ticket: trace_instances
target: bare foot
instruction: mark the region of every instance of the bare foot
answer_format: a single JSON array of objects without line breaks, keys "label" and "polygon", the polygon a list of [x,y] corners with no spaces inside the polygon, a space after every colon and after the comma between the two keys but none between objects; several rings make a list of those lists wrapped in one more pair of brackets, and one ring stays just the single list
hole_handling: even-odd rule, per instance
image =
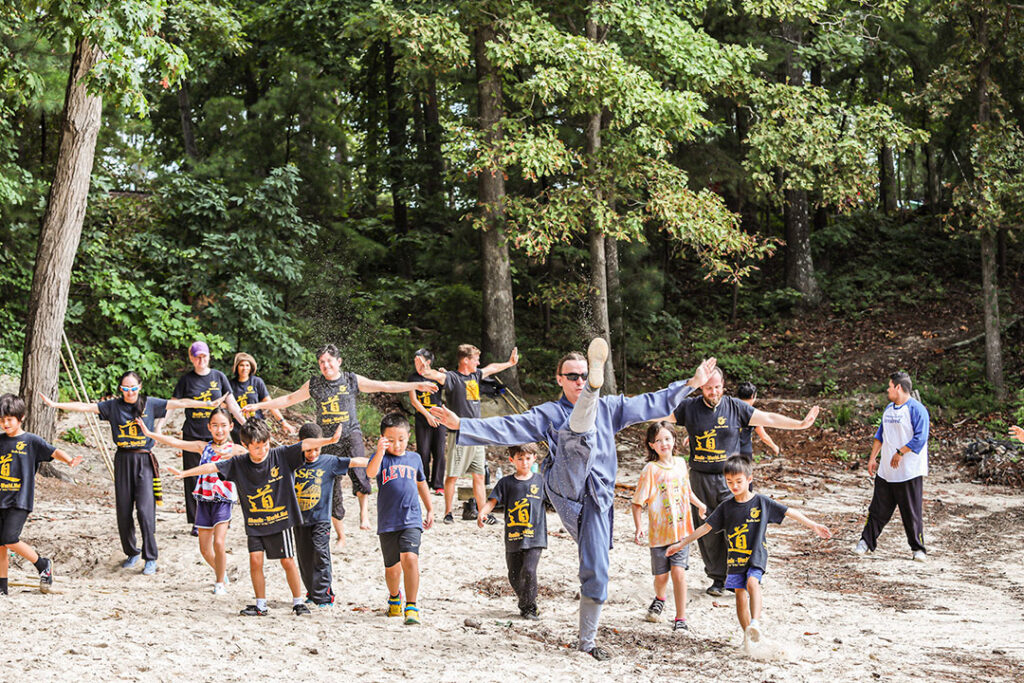
[{"label": "bare foot", "polygon": [[335,544],[337,548],[344,548],[346,543],[345,535],[336,535]]},{"label": "bare foot", "polygon": [[362,530],[370,530],[371,528],[370,524],[368,520],[362,520],[361,519],[359,528]]}]

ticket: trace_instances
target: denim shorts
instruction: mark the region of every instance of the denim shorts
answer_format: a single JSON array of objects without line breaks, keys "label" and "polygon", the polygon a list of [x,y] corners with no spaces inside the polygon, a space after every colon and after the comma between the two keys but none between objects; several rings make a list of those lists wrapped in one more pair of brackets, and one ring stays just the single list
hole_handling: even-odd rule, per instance
[{"label": "denim shorts", "polygon": [[728,573],[725,584],[725,589],[746,589],[748,579],[753,578],[760,582],[764,573],[763,570],[756,568],[749,568],[741,573]]}]

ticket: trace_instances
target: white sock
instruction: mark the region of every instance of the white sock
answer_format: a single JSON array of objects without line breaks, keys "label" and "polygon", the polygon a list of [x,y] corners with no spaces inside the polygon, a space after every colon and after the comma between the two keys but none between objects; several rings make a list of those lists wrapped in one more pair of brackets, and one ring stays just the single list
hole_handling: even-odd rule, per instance
[{"label": "white sock", "polygon": [[293,607],[297,605],[303,604],[303,598],[301,597],[293,597]]},{"label": "white sock", "polygon": [[266,609],[267,605],[267,602],[265,598],[256,598],[256,604],[257,608],[262,609]]}]

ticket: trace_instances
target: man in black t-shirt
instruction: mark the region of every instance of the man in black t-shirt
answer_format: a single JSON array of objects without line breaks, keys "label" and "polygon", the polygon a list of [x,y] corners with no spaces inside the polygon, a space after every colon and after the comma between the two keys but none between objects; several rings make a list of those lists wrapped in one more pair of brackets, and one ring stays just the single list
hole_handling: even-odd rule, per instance
[{"label": "man in black t-shirt", "polygon": [[[492,363],[480,369],[480,349],[470,344],[463,344],[457,348],[457,370],[443,373],[428,367],[420,369],[421,375],[444,386],[447,399],[446,406],[460,418],[480,418],[480,381],[514,366],[518,363],[518,349],[513,348],[508,361],[503,363]],[[457,444],[458,432],[449,430],[446,443],[446,465],[444,485],[445,509],[444,524],[454,523],[453,510],[456,483],[459,478],[469,474],[473,483],[473,494],[478,510],[482,509],[485,503],[486,490],[485,485],[486,449],[482,446],[461,446]],[[497,524],[497,519],[488,515],[486,524]]]},{"label": "man in black t-shirt", "polygon": [[[725,461],[729,456],[739,454],[741,430],[749,426],[764,426],[782,429],[806,429],[812,425],[819,411],[815,405],[801,422],[776,413],[768,413],[754,408],[742,400],[729,396],[723,396],[724,374],[717,366],[710,378],[701,388],[701,396],[684,399],[668,419],[685,427],[688,434],[691,490],[712,510],[729,498],[730,493],[722,473]],[[713,580],[706,593],[720,597],[725,591],[726,567],[726,541],[722,533],[713,533],[702,537],[699,546],[707,576]],[[699,519],[698,510],[693,508],[694,519]]]},{"label": "man in black t-shirt", "polygon": [[[414,429],[416,451],[422,458],[424,474],[428,484],[435,494],[443,492],[446,463],[445,454],[447,428],[429,413],[430,409],[443,404],[441,388],[435,392],[409,391],[410,403],[416,412]],[[412,382],[429,381],[422,375],[422,371],[431,369],[435,354],[425,348],[420,348],[414,355],[415,370],[406,380]]]},{"label": "man in black t-shirt", "polygon": [[[186,398],[201,401],[212,401],[226,394],[225,405],[237,421],[244,422],[244,417],[233,396],[230,381],[224,373],[209,367],[210,353],[208,345],[201,341],[196,341],[189,348],[189,359],[193,366],[193,370],[186,373],[180,377],[172,395],[176,399]],[[208,420],[213,408],[187,408],[185,412],[185,419],[182,429],[182,439],[186,441],[209,441],[212,437],[208,428]],[[192,494],[197,479],[189,477],[183,484],[187,520],[192,526],[191,535],[198,535],[195,525],[196,501]],[[197,466],[201,460],[201,454],[182,450],[182,468],[187,469]],[[153,431],[161,432],[166,417],[157,421]]]},{"label": "man in black t-shirt", "polygon": [[180,472],[172,468],[167,469],[179,479],[217,473],[224,479],[235,483],[244,518],[250,556],[250,573],[257,603],[240,611],[243,616],[265,616],[267,612],[263,567],[264,553],[270,559],[280,559],[293,597],[293,612],[297,615],[310,614],[301,597],[302,582],[295,559],[294,526],[301,523],[302,518],[294,481],[294,472],[306,463],[303,451],[318,449],[337,442],[343,433],[340,427],[330,437],[305,439],[293,445],[270,448],[270,432],[264,419],[252,418],[240,427],[241,442],[249,453],[212,462]]},{"label": "man in black t-shirt", "polygon": [[[358,418],[356,397],[360,393],[403,393],[409,391],[435,392],[438,388],[431,382],[405,382],[372,380],[352,372],[342,372],[340,353],[335,345],[327,344],[316,351],[320,372],[315,374],[297,390],[287,395],[259,404],[258,409],[265,410],[282,409],[312,398],[316,412],[316,422],[326,434],[333,433],[338,427],[342,427],[342,438],[338,444],[324,449],[327,454],[350,458],[365,457],[365,446]],[[373,491],[364,467],[353,467],[348,470],[360,508],[360,529],[369,529],[368,495]],[[345,513],[340,478],[335,478],[332,515],[339,543],[345,541],[342,523]],[[257,410],[255,404],[244,408],[248,412]]]}]

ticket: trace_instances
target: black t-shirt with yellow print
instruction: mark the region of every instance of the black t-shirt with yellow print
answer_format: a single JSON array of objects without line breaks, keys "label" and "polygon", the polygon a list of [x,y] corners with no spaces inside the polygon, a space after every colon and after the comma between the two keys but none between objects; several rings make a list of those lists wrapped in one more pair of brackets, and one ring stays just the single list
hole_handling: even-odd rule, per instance
[{"label": "black t-shirt with yellow print", "polygon": [[[230,382],[224,374],[218,370],[210,369],[206,375],[197,375],[194,370],[186,373],[179,380],[172,394],[173,398],[185,398],[201,401],[214,401],[223,395],[232,393]],[[209,408],[188,408],[184,410],[185,418],[182,429],[184,440],[195,441],[210,440],[212,436],[208,428],[208,421],[213,409]]]},{"label": "black t-shirt with yellow print", "polygon": [[247,535],[258,536],[272,535],[301,523],[301,514],[295,488],[293,472],[306,463],[300,443],[272,448],[265,459],[259,463],[253,462],[248,454],[240,455],[216,463],[221,478],[235,483],[245,522]]},{"label": "black t-shirt with yellow print", "polygon": [[711,473],[722,473],[726,458],[740,453],[740,435],[743,428],[747,427],[755,408],[735,397],[724,396],[714,409],[707,404],[702,396],[684,399],[674,412],[676,422],[685,427],[688,433],[690,455],[689,462],[692,469],[700,472]]},{"label": "black t-shirt with yellow print", "polygon": [[477,370],[469,374],[463,374],[456,371],[447,371],[444,386],[447,396],[447,405],[459,418],[480,418],[480,384],[482,380],[482,371]]},{"label": "black t-shirt with yellow print", "polygon": [[[0,509],[17,508],[31,512],[33,508],[35,476],[40,464],[52,460],[55,447],[37,435],[28,432],[12,437],[0,432]],[[1,552],[8,552],[5,547]]]},{"label": "black t-shirt with yellow print", "polygon": [[[134,417],[134,405],[119,398],[99,402],[97,405],[100,417],[109,423],[113,442],[118,449],[139,450],[151,450],[154,445],[153,439],[146,437],[142,432]],[[144,410],[141,417],[147,428],[152,431],[155,426],[155,422],[166,415],[166,400],[152,397],[146,397]]]},{"label": "black t-shirt with yellow print", "polygon": [[739,574],[747,572],[751,567],[765,571],[768,559],[766,541],[767,524],[772,523],[780,523],[784,520],[788,507],[762,494],[754,494],[750,500],[740,503],[733,497],[719,505],[705,520],[714,533],[724,530],[727,544],[727,574]]}]

